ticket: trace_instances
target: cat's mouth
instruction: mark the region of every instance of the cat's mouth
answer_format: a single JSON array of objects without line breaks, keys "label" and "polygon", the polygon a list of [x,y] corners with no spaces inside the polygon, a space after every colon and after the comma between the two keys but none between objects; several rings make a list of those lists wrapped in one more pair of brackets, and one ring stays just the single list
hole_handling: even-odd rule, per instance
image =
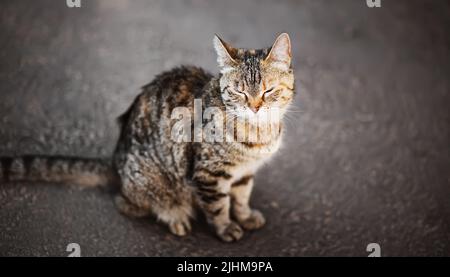
[{"label": "cat's mouth", "polygon": [[265,147],[270,144],[269,143],[269,142],[264,143],[250,142],[242,142],[243,145],[250,148],[260,148]]}]

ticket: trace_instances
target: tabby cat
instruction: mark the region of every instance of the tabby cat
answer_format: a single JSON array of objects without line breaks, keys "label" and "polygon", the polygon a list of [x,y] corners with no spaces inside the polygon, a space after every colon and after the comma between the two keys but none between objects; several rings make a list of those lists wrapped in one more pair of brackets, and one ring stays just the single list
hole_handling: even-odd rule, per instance
[{"label": "tabby cat", "polygon": [[[276,109],[281,118],[294,97],[294,76],[291,64],[291,46],[288,34],[281,34],[270,48],[258,50],[237,49],[216,36],[213,41],[221,74],[214,76],[197,67],[180,67],[161,74],[144,87],[131,106],[120,118],[121,134],[112,160],[86,159],[60,157],[26,156],[0,159],[0,180],[13,182],[24,181],[38,181],[74,183],[83,186],[93,186],[115,183],[120,184],[120,192],[115,199],[118,209],[127,216],[140,217],[152,214],[167,225],[173,234],[183,236],[191,231],[191,220],[196,209],[203,211],[219,238],[228,242],[240,240],[246,230],[260,229],[266,222],[261,212],[250,207],[249,201],[254,183],[255,171],[274,154],[281,144],[282,128],[281,123],[266,136],[260,133],[261,123],[272,123],[268,115],[271,110]],[[205,127],[209,121],[232,127],[233,133],[225,132],[226,141],[190,140],[174,140],[173,132],[174,122],[172,112],[179,107],[186,107],[195,117],[199,117],[192,105],[196,99],[200,100],[204,107],[215,107],[226,115],[222,117],[216,113],[208,120],[201,119],[201,126]],[[236,139],[236,131],[243,131],[247,134],[243,140]],[[251,134],[258,139],[248,140]]]}]

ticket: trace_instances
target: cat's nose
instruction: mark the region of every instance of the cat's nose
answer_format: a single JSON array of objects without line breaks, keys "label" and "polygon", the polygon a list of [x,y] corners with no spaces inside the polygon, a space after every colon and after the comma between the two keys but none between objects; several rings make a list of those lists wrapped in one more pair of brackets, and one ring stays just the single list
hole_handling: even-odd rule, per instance
[{"label": "cat's nose", "polygon": [[263,104],[261,99],[257,99],[251,98],[247,103],[248,107],[256,114],[259,111]]},{"label": "cat's nose", "polygon": [[256,114],[259,110],[261,106],[257,105],[258,106],[249,106],[250,109]]}]

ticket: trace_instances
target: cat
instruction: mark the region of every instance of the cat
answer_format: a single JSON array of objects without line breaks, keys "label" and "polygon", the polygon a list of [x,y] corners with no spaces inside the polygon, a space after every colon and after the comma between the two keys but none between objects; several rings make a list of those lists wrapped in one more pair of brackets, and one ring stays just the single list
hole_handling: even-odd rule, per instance
[{"label": "cat", "polygon": [[[264,226],[266,221],[262,213],[250,207],[249,202],[256,172],[281,147],[283,128],[281,122],[269,136],[256,134],[260,130],[259,122],[270,121],[266,116],[270,110],[276,109],[282,119],[295,94],[290,38],[287,33],[279,35],[272,47],[257,50],[236,48],[215,35],[213,41],[220,73],[214,76],[200,68],[189,66],[182,66],[160,74],[149,84],[145,86],[129,108],[118,120],[121,127],[120,136],[112,158],[107,160],[35,156],[0,158],[0,181],[43,181],[75,184],[87,187],[117,183],[121,190],[115,197],[115,202],[120,212],[133,217],[155,216],[169,227],[170,232],[178,236],[186,236],[191,230],[191,222],[197,210],[201,210],[219,238],[226,242],[238,241],[242,238],[245,230],[255,230]],[[232,126],[233,131],[245,130],[247,134],[255,133],[259,140],[237,140],[234,132],[229,141],[176,141],[172,134],[171,113],[178,107],[186,107],[194,114],[192,103],[199,98],[205,107],[215,107],[225,112],[226,119],[215,113],[210,121]],[[203,128],[207,122],[201,121]],[[231,117],[232,125],[227,123]],[[226,132],[226,138],[231,136]]]}]

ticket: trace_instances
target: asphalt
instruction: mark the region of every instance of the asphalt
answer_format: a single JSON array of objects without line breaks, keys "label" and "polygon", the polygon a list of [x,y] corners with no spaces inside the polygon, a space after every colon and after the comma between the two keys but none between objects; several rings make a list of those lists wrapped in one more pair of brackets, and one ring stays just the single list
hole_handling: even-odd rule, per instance
[{"label": "asphalt", "polygon": [[450,94],[450,3],[444,0],[412,0],[382,1],[382,8],[369,9],[364,0],[244,1],[206,1],[82,0],[82,8],[68,9],[64,1],[2,0],[0,6],[0,155],[39,154],[108,157],[111,153],[118,135],[115,119],[124,111],[139,91],[155,74],[181,64],[195,64],[217,73],[212,43],[214,32],[240,47],[269,46],[279,32],[287,32],[291,35],[298,93],[293,110],[287,117],[287,135],[283,148],[273,161],[258,173],[252,205],[266,213],[267,225],[262,230],[246,234],[242,241],[234,244],[225,244],[216,239],[201,217],[194,225],[193,235],[177,239],[152,218],[133,220],[117,213],[108,190],[81,190],[58,184],[4,184],[0,186],[0,256],[67,256],[66,246],[73,241],[81,246],[82,256],[367,256],[366,247],[369,243],[379,243],[382,256],[450,256],[450,118],[449,114]]}]

